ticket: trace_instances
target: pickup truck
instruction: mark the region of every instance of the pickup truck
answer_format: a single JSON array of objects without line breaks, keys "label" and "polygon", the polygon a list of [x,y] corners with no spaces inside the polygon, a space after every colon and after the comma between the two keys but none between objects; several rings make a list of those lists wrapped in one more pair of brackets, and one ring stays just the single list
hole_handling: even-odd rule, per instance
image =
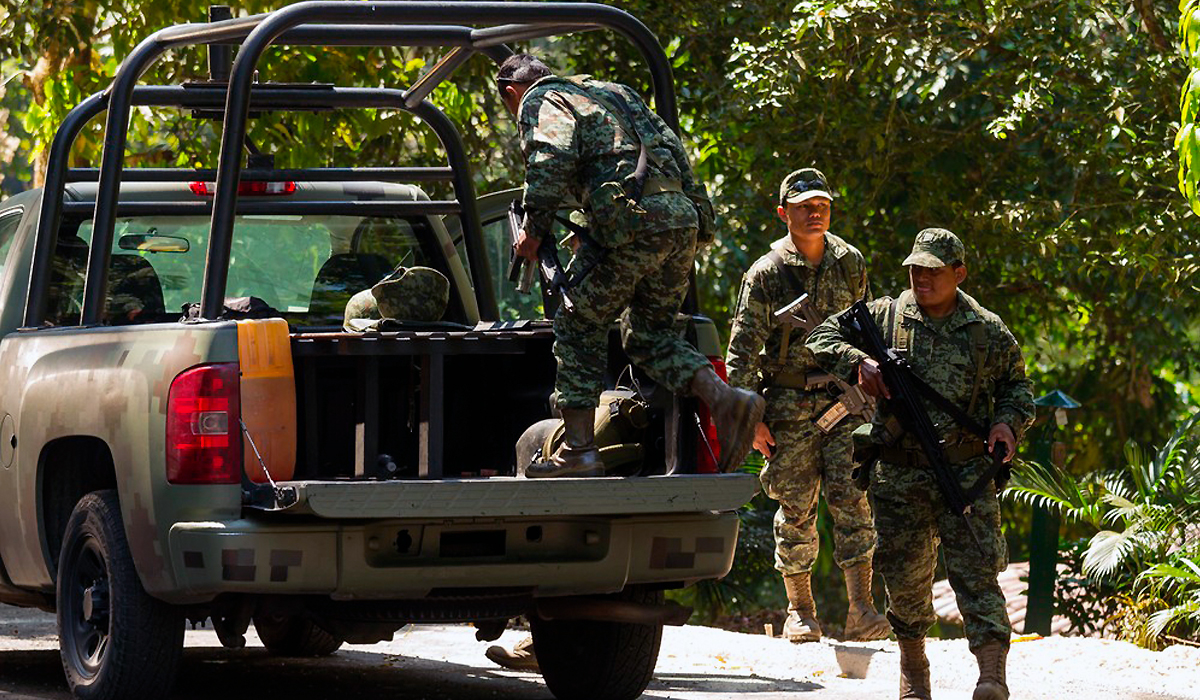
[{"label": "pickup truck", "polygon": [[[512,618],[527,617],[548,688],[558,697],[626,700],[639,696],[653,674],[663,624],[682,624],[688,613],[663,599],[663,591],[723,576],[731,567],[738,527],[736,509],[754,494],[754,476],[713,473],[715,440],[704,406],[665,391],[630,366],[614,334],[608,361],[611,380],[632,376],[650,415],[635,476],[530,480],[519,476],[513,447],[528,427],[551,417],[553,331],[537,299],[521,298],[496,271],[508,256],[507,205],[514,191],[476,198],[469,161],[454,125],[425,96],[474,53],[502,61],[508,42],[604,26],[631,36],[650,64],[660,113],[675,124],[669,67],[652,33],[622,10],[584,3],[478,3],[317,1],[247,18],[171,27],[152,34],[123,62],[109,90],[85,100],[65,119],[51,147],[46,185],[0,203],[0,602],[57,612],[65,678],[76,698],[162,698],[176,673],[187,622],[211,624],[224,646],[241,647],[251,623],[269,651],[286,656],[328,655],[342,644],[379,642],[412,622],[473,622],[478,640],[495,639]],[[265,154],[241,163],[247,118],[260,112],[354,107],[406,108],[434,130],[446,153],[446,167],[276,169]],[[254,64],[266,45],[285,44],[446,45],[450,54],[409,90],[259,83]],[[130,105],[174,106],[223,123],[221,155],[216,169],[127,168],[122,164]],[[434,267],[452,283],[444,318],[353,333],[342,328],[345,302],[401,265]],[[138,77],[164,50],[210,44],[214,80],[180,86],[137,85]],[[97,168],[68,168],[70,146],[89,120],[106,113],[104,154]],[[719,365],[719,342],[712,321],[693,313],[680,316],[680,330]],[[455,197],[432,201],[416,182],[450,181]],[[228,47],[241,45],[230,72]]]}]

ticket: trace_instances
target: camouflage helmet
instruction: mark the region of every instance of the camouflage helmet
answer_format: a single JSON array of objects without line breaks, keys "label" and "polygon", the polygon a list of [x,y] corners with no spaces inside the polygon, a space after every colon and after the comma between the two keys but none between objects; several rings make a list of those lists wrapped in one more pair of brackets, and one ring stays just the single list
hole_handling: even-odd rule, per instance
[{"label": "camouflage helmet", "polygon": [[448,279],[440,272],[432,268],[417,266],[408,268],[400,267],[371,288],[355,294],[346,305],[344,319],[346,324],[355,319],[392,319],[404,321],[436,321],[441,319],[448,305],[450,285]]}]

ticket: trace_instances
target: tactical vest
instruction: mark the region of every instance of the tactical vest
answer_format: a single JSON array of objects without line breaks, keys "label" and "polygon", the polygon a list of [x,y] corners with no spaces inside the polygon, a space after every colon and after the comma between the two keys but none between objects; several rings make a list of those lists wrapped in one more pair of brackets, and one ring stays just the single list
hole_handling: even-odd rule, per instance
[{"label": "tactical vest", "polygon": [[[792,266],[787,265],[778,250],[772,249],[766,256],[772,263],[778,271],[793,295],[794,300],[807,292]],[[852,289],[854,271],[850,268],[854,260],[852,255],[845,254],[838,261],[837,269],[842,273],[843,281],[847,289]],[[788,323],[783,323],[780,350],[777,362],[781,368],[786,366],[787,355],[790,345],[790,336],[793,329]]]},{"label": "tactical vest", "polygon": [[[978,322],[968,325],[968,330],[975,372],[971,395],[966,411],[967,415],[973,415],[980,395],[989,349],[985,323],[982,319]],[[888,314],[886,342],[893,348],[906,356],[911,349],[912,327],[904,322],[899,310],[911,295],[911,291],[905,291],[892,300]],[[992,416],[992,408],[989,403],[988,409],[989,421]]]}]

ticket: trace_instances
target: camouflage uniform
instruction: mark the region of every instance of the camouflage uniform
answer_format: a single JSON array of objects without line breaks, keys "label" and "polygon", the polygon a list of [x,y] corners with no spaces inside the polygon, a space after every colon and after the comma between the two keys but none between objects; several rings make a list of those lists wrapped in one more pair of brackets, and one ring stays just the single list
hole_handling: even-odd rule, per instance
[{"label": "camouflage uniform", "polygon": [[[931,591],[938,539],[942,544],[949,579],[965,621],[966,636],[973,652],[991,640],[1007,646],[1011,630],[997,576],[1007,563],[1007,551],[1000,527],[999,504],[992,484],[974,501],[969,518],[985,553],[979,551],[960,517],[949,514],[928,468],[922,466],[914,438],[899,431],[885,399],[874,422],[855,433],[856,444],[893,445],[874,466],[869,490],[879,539],[874,564],[885,580],[890,603],[888,616],[896,636],[902,640],[922,639],[935,620]],[[986,427],[1005,422],[1019,441],[1033,414],[1032,394],[1019,346],[1000,318],[959,289],[956,310],[943,320],[926,316],[908,290],[894,302],[889,296],[869,302],[869,307],[886,340],[906,358],[916,375],[957,405],[967,409],[974,389],[977,368],[981,378],[980,390],[971,415]],[[852,346],[835,318],[828,319],[813,332],[807,344],[820,364],[841,377],[853,377],[866,354]],[[964,432],[947,413],[926,402],[931,419],[949,447],[969,444],[979,438]],[[982,454],[954,463],[965,490],[989,467],[990,457]]]},{"label": "camouflage uniform", "polygon": [[[681,141],[629,87],[587,79],[549,76],[536,81],[523,96],[518,112],[521,143],[526,163],[524,198],[526,234],[539,239],[550,233],[556,212],[569,201],[583,202],[592,241],[582,247],[568,268],[573,278],[583,269],[591,269],[569,292],[574,310],[560,309],[555,319],[558,403],[563,409],[596,407],[602,388],[609,325],[619,317],[624,348],[634,363],[671,390],[683,393],[698,370],[710,364],[678,335],[674,327],[676,313],[686,291],[698,243],[698,231],[711,217],[711,206],[703,185],[695,181]],[[625,193],[641,149],[638,134],[651,152],[648,183],[641,201],[635,204]],[[620,106],[622,98],[637,122],[631,128]]]},{"label": "camouflage uniform", "polygon": [[781,503],[775,517],[776,568],[786,575],[811,571],[819,547],[816,519],[819,489],[823,489],[834,523],[835,560],[842,569],[870,562],[875,539],[866,497],[851,481],[851,431],[862,422],[849,415],[826,436],[813,422],[833,401],[825,389],[808,390],[777,385],[772,378],[783,372],[795,377],[822,371],[805,345],[801,329],[786,330],[773,314],[806,292],[819,316],[827,317],[870,295],[862,253],[835,235],[825,233],[825,252],[819,265],[811,264],[786,235],[771,247],[802,288],[796,290],[769,254],[760,258],[743,277],[726,360],[730,385],[754,391],[762,385],[767,403],[764,419],[776,441],[775,451],[760,476],[766,494]]}]

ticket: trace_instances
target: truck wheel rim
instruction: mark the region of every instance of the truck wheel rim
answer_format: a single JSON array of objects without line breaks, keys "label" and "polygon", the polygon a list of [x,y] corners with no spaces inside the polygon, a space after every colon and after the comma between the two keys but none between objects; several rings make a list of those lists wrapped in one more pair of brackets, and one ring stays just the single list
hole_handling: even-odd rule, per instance
[{"label": "truck wheel rim", "polygon": [[87,537],[78,549],[68,584],[68,608],[69,622],[66,626],[66,643],[69,661],[80,676],[93,678],[100,670],[109,640],[109,582],[107,568],[101,551],[94,538]]}]

